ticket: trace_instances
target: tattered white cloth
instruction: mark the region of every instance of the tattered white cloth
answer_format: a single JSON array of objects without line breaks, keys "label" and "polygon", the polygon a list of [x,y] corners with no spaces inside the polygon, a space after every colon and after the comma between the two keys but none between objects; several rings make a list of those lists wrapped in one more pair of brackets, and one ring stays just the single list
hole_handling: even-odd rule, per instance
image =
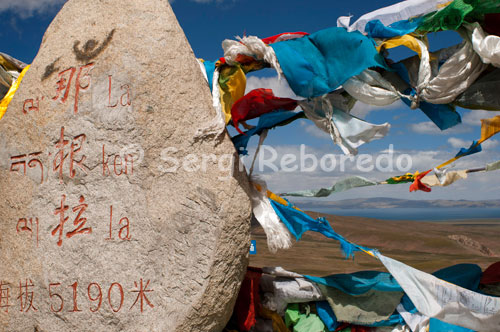
[{"label": "tattered white cloth", "polygon": [[477,23],[465,25],[469,31],[473,31],[472,34],[472,42],[473,48],[477,53],[485,64],[491,64],[496,67],[500,67],[500,37],[493,35],[488,35],[484,32],[482,27]]},{"label": "tattered white cloth", "polygon": [[263,60],[277,70],[278,77],[281,77],[282,71],[273,48],[267,45],[259,38],[255,36],[246,36],[245,38],[237,37],[238,41],[227,39],[223,41],[222,46],[224,53],[224,58],[228,64],[233,65],[237,63],[236,61],[238,54],[246,55],[254,58],[258,60]]},{"label": "tattered white cloth", "polygon": [[427,273],[418,270],[392,259],[377,253],[376,256],[380,260],[406,293],[420,313],[426,316],[436,318],[451,324],[460,326],[477,331],[500,331],[500,298],[483,295],[449,283]]},{"label": "tattered white cloth", "polygon": [[[250,197],[254,216],[263,228],[266,234],[268,247],[269,251],[273,253],[277,252],[278,249],[289,249],[292,245],[290,233],[284,224],[280,220],[272,206],[266,193],[267,189],[265,182],[261,181],[254,177],[252,177],[252,182],[250,186]],[[258,190],[253,184],[253,183],[258,184],[259,188]]]},{"label": "tattered white cloth", "polygon": [[388,81],[382,77],[379,73],[373,70],[368,69],[363,71],[360,75],[354,76],[344,82],[343,87],[352,97],[366,104],[380,106],[385,106],[393,103],[403,97],[410,99],[410,97],[402,94]]},{"label": "tattered white cloth", "polygon": [[264,292],[263,305],[270,310],[276,311],[278,314],[283,315],[289,303],[305,303],[315,301],[321,301],[325,299],[318,286],[314,283],[309,281],[302,277],[298,278],[291,278],[277,277],[265,274],[263,274],[261,280],[261,287]]},{"label": "tattered white cloth", "polygon": [[330,135],[335,144],[339,146],[345,154],[349,154],[356,155],[358,151],[357,148],[363,144],[373,140],[383,138],[388,132],[390,128],[390,124],[386,123],[379,125],[371,124],[334,107],[329,99],[331,95],[326,95],[308,100],[298,101],[308,118],[314,122],[317,127]]},{"label": "tattered white cloth", "polygon": [[365,33],[365,27],[368,22],[374,20],[380,20],[383,25],[387,26],[395,22],[421,16],[431,12],[439,10],[445,7],[445,5],[452,1],[448,0],[406,0],[387,7],[381,8],[372,12],[363,15],[350,26],[350,16],[340,16],[337,21],[337,26],[346,28],[350,31],[354,31],[356,30]]},{"label": "tattered white cloth", "polygon": [[474,50],[468,36],[464,36],[465,38],[460,49],[446,60],[439,68],[438,74],[432,77],[431,67],[429,54],[427,46],[421,41],[416,39],[422,51],[422,56],[419,70],[418,81],[416,86],[417,96],[422,99],[433,104],[445,104],[453,102],[457,96],[464,92],[479,76],[488,66],[483,63],[478,55]]}]

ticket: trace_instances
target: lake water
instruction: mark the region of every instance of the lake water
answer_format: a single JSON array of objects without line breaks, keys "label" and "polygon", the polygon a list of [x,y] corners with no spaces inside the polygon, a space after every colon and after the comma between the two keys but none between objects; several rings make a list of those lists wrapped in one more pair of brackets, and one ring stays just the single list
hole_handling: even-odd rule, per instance
[{"label": "lake water", "polygon": [[344,216],[354,216],[365,217],[389,220],[400,220],[431,221],[448,220],[471,219],[498,219],[500,223],[500,208],[402,208],[380,209],[332,209],[327,207],[317,208],[319,207],[310,208],[304,207],[304,209],[323,213]]}]

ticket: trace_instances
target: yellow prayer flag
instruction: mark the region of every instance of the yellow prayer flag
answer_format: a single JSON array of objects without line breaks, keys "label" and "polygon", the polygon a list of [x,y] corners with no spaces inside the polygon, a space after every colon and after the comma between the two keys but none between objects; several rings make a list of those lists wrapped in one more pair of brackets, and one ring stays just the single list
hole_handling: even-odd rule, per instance
[{"label": "yellow prayer flag", "polygon": [[482,126],[481,129],[481,137],[479,141],[478,140],[478,144],[480,144],[492,136],[500,132],[500,116],[495,116],[495,117],[488,119],[481,119]]},{"label": "yellow prayer flag", "polygon": [[406,35],[400,36],[388,39],[383,42],[379,45],[377,47],[377,51],[379,51],[379,53],[382,48],[389,49],[394,48],[400,46],[405,46],[410,49],[418,53],[419,57],[421,57],[422,51],[420,46],[415,37],[412,36],[408,34]]},{"label": "yellow prayer flag", "polygon": [[31,66],[27,65],[23,70],[16,81],[14,82],[7,93],[4,97],[0,102],[0,119],[3,117],[6,111],[8,106],[15,94],[25,74],[29,68]]},{"label": "yellow prayer flag", "polygon": [[221,103],[225,116],[225,123],[227,124],[231,119],[231,109],[233,104],[239,99],[244,96],[246,87],[246,78],[245,74],[243,70],[240,66],[225,66],[221,69],[220,74],[219,83],[221,95]]}]

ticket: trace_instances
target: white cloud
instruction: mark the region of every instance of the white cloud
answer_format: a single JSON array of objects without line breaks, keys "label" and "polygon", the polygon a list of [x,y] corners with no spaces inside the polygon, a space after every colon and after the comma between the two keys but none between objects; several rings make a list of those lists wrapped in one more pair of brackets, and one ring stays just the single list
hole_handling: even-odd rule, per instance
[{"label": "white cloud", "polygon": [[451,138],[448,138],[448,143],[454,148],[460,148],[468,146],[472,143],[470,142],[466,142],[465,140],[453,137],[449,137]]},{"label": "white cloud", "polygon": [[[461,139],[453,137],[448,138],[448,143],[454,148],[458,148],[456,149],[463,148],[467,148],[473,143],[470,141],[468,141]],[[498,140],[493,139],[489,139],[481,144],[483,150],[492,149],[498,146],[500,143]]]},{"label": "white cloud", "polygon": [[412,151],[401,151],[400,154],[407,154],[411,156],[412,166],[410,172],[413,172],[417,170],[424,171],[432,168],[442,163],[447,157],[446,152],[433,150],[428,151],[426,150],[414,150]]},{"label": "white cloud", "polygon": [[483,149],[491,149],[497,147],[500,143],[498,140],[490,139],[481,144]]},{"label": "white cloud", "polygon": [[458,124],[454,127],[445,130],[441,130],[431,121],[426,121],[424,122],[416,123],[410,125],[410,129],[414,132],[419,134],[440,135],[458,134],[462,133],[466,133],[472,131],[471,127]]},{"label": "white cloud", "polygon": [[470,110],[463,114],[462,119],[462,123],[469,125],[480,125],[481,123],[480,119],[486,119],[491,118],[495,116],[500,115],[500,112],[493,111],[475,110]]},{"label": "white cloud", "polygon": [[[500,115],[500,112],[493,111],[475,110],[465,110],[462,116],[462,124],[459,124],[451,128],[441,131],[433,122],[429,121],[417,123],[410,125],[410,129],[414,132],[421,134],[438,135],[460,134],[465,133],[471,132],[473,128],[481,125],[481,119],[491,118],[495,116]],[[458,141],[452,140],[454,142],[458,144]],[[449,140],[448,142],[453,146],[453,142],[452,144]]]},{"label": "white cloud", "polygon": [[425,121],[427,122],[423,122],[412,124],[410,125],[410,129],[415,132],[421,134],[441,134],[442,132],[436,127],[434,123],[430,121]]},{"label": "white cloud", "polygon": [[330,135],[318,128],[316,125],[312,124],[307,124],[303,122],[301,122],[301,125],[306,133],[314,137],[324,139],[331,140]]},{"label": "white cloud", "polygon": [[400,100],[397,101],[387,106],[375,106],[366,104],[359,101],[357,102],[356,103],[351,111],[351,114],[360,118],[364,119],[370,112],[374,111],[385,110],[385,111],[390,110],[408,107]]},{"label": "white cloud", "polygon": [[10,10],[22,18],[32,17],[36,12],[39,14],[48,12],[58,8],[68,0],[0,0],[0,12],[2,12]]}]

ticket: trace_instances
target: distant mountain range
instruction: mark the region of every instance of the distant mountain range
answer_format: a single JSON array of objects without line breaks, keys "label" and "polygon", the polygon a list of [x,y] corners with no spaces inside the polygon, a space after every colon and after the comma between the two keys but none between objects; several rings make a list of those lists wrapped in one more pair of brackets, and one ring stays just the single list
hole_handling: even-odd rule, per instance
[{"label": "distant mountain range", "polygon": [[471,201],[467,200],[411,200],[380,197],[375,198],[369,198],[349,199],[337,201],[318,201],[314,202],[308,201],[294,201],[296,205],[300,206],[307,209],[321,208],[342,209],[374,209],[397,208],[500,208],[500,200]]}]

